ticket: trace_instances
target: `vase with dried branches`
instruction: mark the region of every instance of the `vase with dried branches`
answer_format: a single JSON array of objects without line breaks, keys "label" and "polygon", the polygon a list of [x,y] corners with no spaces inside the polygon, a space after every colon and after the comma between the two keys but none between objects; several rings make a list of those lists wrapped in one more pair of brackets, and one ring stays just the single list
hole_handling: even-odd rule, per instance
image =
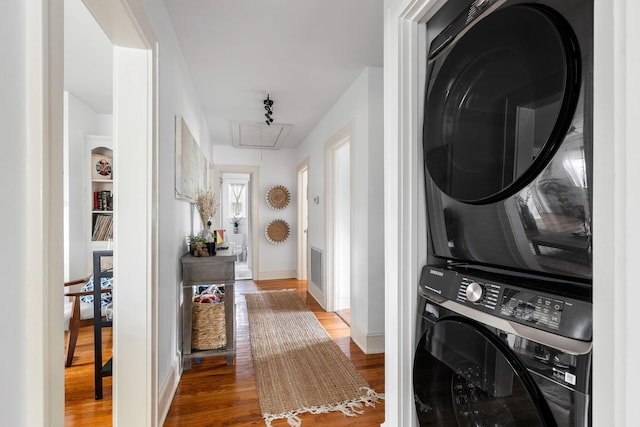
[{"label": "vase with dried branches", "polygon": [[195,206],[200,216],[203,226],[203,237],[208,241],[212,241],[212,233],[210,228],[216,216],[217,212],[216,194],[209,190],[205,190],[199,189],[196,195]]}]

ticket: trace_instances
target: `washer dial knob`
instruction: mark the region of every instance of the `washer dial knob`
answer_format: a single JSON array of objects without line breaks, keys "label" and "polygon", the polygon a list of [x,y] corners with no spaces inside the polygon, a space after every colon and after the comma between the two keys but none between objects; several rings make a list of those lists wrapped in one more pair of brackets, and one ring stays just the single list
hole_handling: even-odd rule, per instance
[{"label": "washer dial knob", "polygon": [[466,296],[467,300],[473,303],[477,303],[477,302],[481,301],[484,295],[484,288],[479,283],[475,282],[471,282],[466,289]]}]

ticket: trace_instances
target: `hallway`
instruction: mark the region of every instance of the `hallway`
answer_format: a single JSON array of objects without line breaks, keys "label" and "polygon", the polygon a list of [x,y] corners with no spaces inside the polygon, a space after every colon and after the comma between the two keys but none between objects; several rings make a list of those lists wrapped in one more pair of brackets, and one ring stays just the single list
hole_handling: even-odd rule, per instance
[{"label": "hallway", "polygon": [[[204,359],[183,374],[164,426],[248,426],[263,425],[257,396],[250,349],[247,312],[244,294],[263,290],[294,289],[318,318],[323,326],[349,358],[361,374],[377,392],[384,393],[384,354],[366,355],[349,339],[349,327],[334,313],[326,313],[307,292],[306,281],[289,280],[251,281],[236,281],[236,304],[237,348],[236,365],[226,366],[226,358],[218,357]],[[105,398],[102,402],[93,400],[93,387],[92,330],[85,327],[80,336],[73,367],[65,369],[66,397],[65,426],[111,426],[111,379],[105,380]],[[380,425],[384,420],[384,400],[374,408],[366,408],[365,413],[355,418],[345,417],[341,412],[322,415],[302,415],[303,425],[360,426]],[[285,420],[274,421],[274,427],[287,425]],[[104,342],[110,347],[110,332]]]}]

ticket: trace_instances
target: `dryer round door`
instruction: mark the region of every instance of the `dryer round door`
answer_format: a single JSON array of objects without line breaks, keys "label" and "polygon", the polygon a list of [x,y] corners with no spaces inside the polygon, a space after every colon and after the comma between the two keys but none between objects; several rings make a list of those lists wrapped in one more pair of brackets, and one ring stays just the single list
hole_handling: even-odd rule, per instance
[{"label": "dryer round door", "polygon": [[549,8],[533,5],[513,5],[497,10],[467,27],[444,49],[437,45],[429,63],[423,139],[426,166],[430,176],[439,189],[456,200],[473,204],[490,203],[510,196],[530,182],[548,163],[569,130],[580,92],[580,55],[574,33],[566,21]]},{"label": "dryer round door", "polygon": [[530,426],[557,426],[544,398],[525,367],[504,343],[484,327],[470,320],[459,317],[447,317],[439,320],[422,336],[415,354],[413,378],[415,405],[420,426],[458,426],[462,427],[481,426],[507,427]]}]

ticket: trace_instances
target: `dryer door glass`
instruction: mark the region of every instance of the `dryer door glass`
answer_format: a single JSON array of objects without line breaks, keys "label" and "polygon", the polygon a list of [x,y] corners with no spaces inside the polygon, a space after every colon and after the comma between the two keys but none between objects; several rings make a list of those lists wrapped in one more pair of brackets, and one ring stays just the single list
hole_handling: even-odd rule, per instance
[{"label": "dryer door glass", "polygon": [[579,93],[579,56],[573,34],[567,23],[549,10],[538,6],[518,5],[503,8],[478,21],[431,62],[425,109],[424,148],[427,169],[435,184],[445,193],[458,200],[471,203],[486,203],[502,199],[513,194],[540,171],[549,160],[568,131]]},{"label": "dryer door glass", "polygon": [[492,426],[496,427],[539,426],[551,426],[555,424],[544,398],[525,368],[502,342],[482,327],[464,319],[451,317],[439,320],[427,331],[420,341],[415,355],[413,379],[416,407],[420,426]]}]

